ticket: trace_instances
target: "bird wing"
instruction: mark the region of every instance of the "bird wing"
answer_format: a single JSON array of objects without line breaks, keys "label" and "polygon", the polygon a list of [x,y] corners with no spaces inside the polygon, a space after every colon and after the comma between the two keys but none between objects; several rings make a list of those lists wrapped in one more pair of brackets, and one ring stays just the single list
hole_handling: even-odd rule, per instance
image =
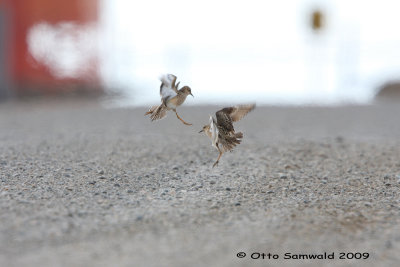
[{"label": "bird wing", "polygon": [[216,112],[217,122],[219,133],[219,137],[218,142],[222,148],[222,151],[231,151],[236,145],[240,144],[241,140],[243,137],[243,133],[235,133],[233,123],[239,120],[245,116],[249,112],[255,108],[255,104],[251,104],[249,105],[240,105],[232,107],[227,107],[220,110]]},{"label": "bird wing", "polygon": [[218,129],[217,125],[216,125],[214,120],[212,116],[210,116],[210,126],[211,136],[212,144],[215,148],[218,141],[219,132]]},{"label": "bird wing", "polygon": [[216,112],[217,124],[220,129],[227,134],[230,132],[234,131],[233,122],[229,112],[228,112],[230,108],[225,108]]},{"label": "bird wing", "polygon": [[163,101],[171,97],[177,96],[178,92],[175,85],[175,83],[177,78],[176,76],[171,74],[169,74],[162,76],[160,79],[162,83],[161,82],[160,91],[160,95]]},{"label": "bird wing", "polygon": [[232,107],[228,107],[221,110],[216,113],[220,112],[225,114],[224,115],[225,117],[227,113],[233,122],[234,122],[238,121],[244,117],[244,116],[255,108],[255,104],[249,104],[245,105],[239,105]]}]

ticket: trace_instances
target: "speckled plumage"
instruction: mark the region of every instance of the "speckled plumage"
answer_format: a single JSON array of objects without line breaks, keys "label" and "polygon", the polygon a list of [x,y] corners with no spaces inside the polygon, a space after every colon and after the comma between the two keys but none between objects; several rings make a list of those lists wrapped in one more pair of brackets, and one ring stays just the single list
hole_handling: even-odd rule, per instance
[{"label": "speckled plumage", "polygon": [[236,145],[240,144],[243,137],[243,133],[239,132],[236,133],[233,126],[233,122],[238,121],[255,108],[255,104],[251,104],[247,105],[239,105],[237,106],[224,108],[216,112],[216,121],[211,115],[209,124],[204,126],[200,132],[204,132],[212,141],[212,144],[220,153],[217,160],[214,164],[213,167],[217,165],[221,156],[224,152],[233,150]]}]

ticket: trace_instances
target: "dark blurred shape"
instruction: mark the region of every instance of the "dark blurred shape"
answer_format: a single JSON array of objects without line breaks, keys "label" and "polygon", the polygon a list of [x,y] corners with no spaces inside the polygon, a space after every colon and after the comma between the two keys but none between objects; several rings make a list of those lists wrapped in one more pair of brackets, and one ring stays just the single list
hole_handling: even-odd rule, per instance
[{"label": "dark blurred shape", "polygon": [[316,9],[312,11],[311,16],[311,28],[312,28],[314,32],[319,32],[324,29],[325,25],[325,17],[324,13],[320,10],[318,9]]},{"label": "dark blurred shape", "polygon": [[386,83],[379,88],[375,98],[378,101],[387,101],[400,102],[400,81],[392,81]]},{"label": "dark blurred shape", "polygon": [[98,94],[103,91],[98,67],[97,34],[98,11],[99,5],[98,0],[0,0],[0,98],[11,95],[20,96],[40,95],[91,94]]}]

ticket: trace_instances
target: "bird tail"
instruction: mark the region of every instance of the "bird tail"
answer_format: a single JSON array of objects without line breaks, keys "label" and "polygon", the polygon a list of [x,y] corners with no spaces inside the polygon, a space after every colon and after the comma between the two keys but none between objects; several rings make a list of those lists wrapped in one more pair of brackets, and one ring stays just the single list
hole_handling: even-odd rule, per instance
[{"label": "bird tail", "polygon": [[237,132],[239,133],[235,133],[235,137],[238,139],[242,139],[243,137],[243,133],[241,132]]},{"label": "bird tail", "polygon": [[227,151],[232,151],[236,145],[240,144],[242,140],[241,140],[243,137],[243,133],[239,132],[237,133],[232,134],[234,135],[227,135],[222,138],[219,139],[219,143],[221,144],[223,153],[224,152]]},{"label": "bird tail", "polygon": [[230,137],[232,138],[231,140],[233,141],[231,141],[234,145],[235,146],[241,143],[243,137],[243,133],[239,132],[237,133],[235,133],[234,136]]},{"label": "bird tail", "polygon": [[158,106],[152,106],[149,110],[149,111],[144,114],[147,115],[151,114],[152,115],[150,117],[152,121],[161,119],[165,117],[166,115],[166,108],[164,104],[162,104]]}]

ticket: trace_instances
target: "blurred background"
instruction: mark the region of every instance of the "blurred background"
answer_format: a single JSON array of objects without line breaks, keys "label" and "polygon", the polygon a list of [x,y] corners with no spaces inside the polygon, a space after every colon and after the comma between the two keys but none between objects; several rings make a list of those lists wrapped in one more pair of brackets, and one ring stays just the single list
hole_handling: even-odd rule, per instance
[{"label": "blurred background", "polygon": [[368,104],[378,98],[400,99],[400,32],[397,27],[400,23],[400,2],[393,0],[350,1],[340,0],[286,0],[270,2],[258,0],[240,1],[212,1],[208,0],[193,2],[178,0],[163,1],[159,0],[139,1],[119,0],[0,0],[0,100],[41,95],[114,96],[113,105],[127,106],[159,103],[159,76],[164,73],[174,73],[182,85],[190,85],[195,98],[186,104],[229,103],[252,101],[262,104],[317,104],[326,105],[346,103]]}]

